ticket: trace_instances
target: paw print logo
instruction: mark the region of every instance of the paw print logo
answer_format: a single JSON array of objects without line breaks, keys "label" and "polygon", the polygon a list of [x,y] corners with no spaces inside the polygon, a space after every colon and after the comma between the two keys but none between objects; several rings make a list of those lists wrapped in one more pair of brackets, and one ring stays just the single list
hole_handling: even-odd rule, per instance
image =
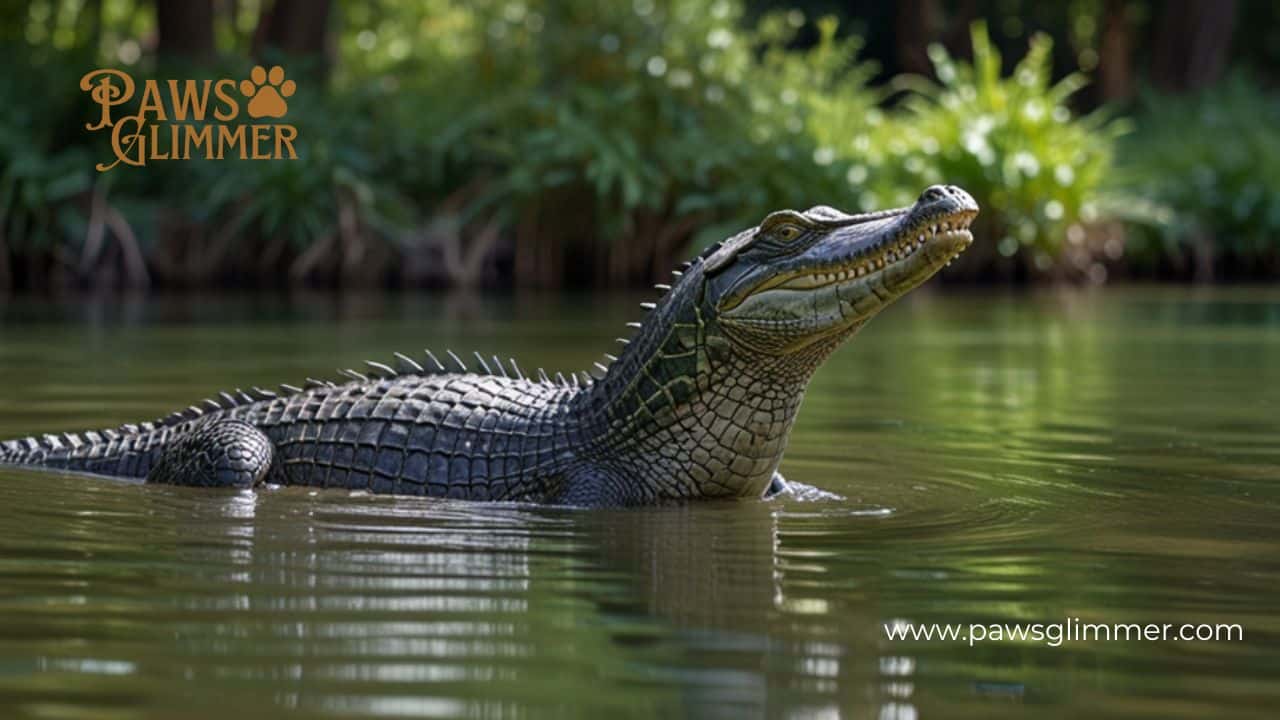
[{"label": "paw print logo", "polygon": [[261,66],[256,66],[252,69],[250,79],[242,80],[239,87],[242,94],[250,99],[247,110],[251,118],[269,117],[274,118],[284,117],[288,108],[285,98],[291,97],[296,90],[296,83],[292,80],[284,80],[285,70],[279,65],[271,67],[269,72]]}]

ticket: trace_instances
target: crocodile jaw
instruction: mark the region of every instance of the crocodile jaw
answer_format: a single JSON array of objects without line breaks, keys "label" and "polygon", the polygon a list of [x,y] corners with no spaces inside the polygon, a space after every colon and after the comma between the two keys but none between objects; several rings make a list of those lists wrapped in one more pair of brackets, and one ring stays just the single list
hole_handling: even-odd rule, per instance
[{"label": "crocodile jaw", "polygon": [[935,274],[972,243],[973,237],[968,227],[977,210],[965,209],[945,215],[921,227],[892,233],[870,253],[863,253],[838,265],[818,268],[813,271],[765,281],[733,307],[722,311],[721,321],[725,328],[751,345],[760,346],[749,338],[765,335],[788,340],[775,349],[788,352],[831,337],[846,337],[886,306]]}]

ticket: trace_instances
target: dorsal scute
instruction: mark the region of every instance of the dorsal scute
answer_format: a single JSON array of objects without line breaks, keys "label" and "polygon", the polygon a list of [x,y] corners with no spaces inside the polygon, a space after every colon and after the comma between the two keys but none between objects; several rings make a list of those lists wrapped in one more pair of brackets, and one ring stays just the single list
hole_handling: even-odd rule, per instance
[{"label": "dorsal scute", "polygon": [[[680,265],[680,269],[672,272],[674,280],[672,284],[658,284],[654,287],[661,293],[655,301],[640,303],[644,311],[643,320],[625,323],[630,336],[615,338],[623,347],[621,358],[606,353],[605,357],[610,361],[606,366],[596,362],[593,367],[603,371],[601,375],[593,377],[593,382],[609,381],[616,372],[636,372],[635,363],[627,360],[634,352],[644,352],[646,348],[636,347],[636,339],[654,332],[655,325],[671,321],[677,312],[673,314],[671,304],[674,298],[686,286],[685,277],[695,270],[704,267],[706,259],[751,231],[745,231],[726,240],[711,244],[691,260]],[[665,338],[658,341],[658,347],[666,343]]]},{"label": "dorsal scute", "polygon": [[[377,377],[348,368],[337,370],[349,382],[369,383],[379,379],[393,379],[403,377],[460,374],[474,374],[543,385],[553,388],[586,388],[606,378],[619,358],[606,353],[609,364],[594,363],[592,368],[597,374],[587,371],[550,375],[542,368],[537,369],[536,376],[527,376],[521,371],[514,358],[504,361],[494,354],[489,360],[477,352],[473,354],[480,368],[469,368],[459,355],[447,349],[444,354],[458,367],[452,370],[429,349],[424,351],[425,362],[420,362],[403,353],[393,353],[394,365],[368,359],[364,363]],[[302,393],[337,388],[340,384],[329,380],[306,377],[302,387],[282,382],[275,391],[253,386],[247,390],[221,391],[194,404],[142,425],[126,425],[102,432],[108,438],[159,430],[198,420],[208,415],[254,403],[288,399]],[[644,323],[631,323],[627,326],[639,331],[644,327]],[[93,441],[93,436],[75,435],[76,440]],[[661,285],[657,288],[664,291],[664,297],[672,292],[669,286]],[[49,443],[73,442],[50,437]],[[649,304],[651,309],[662,303]],[[689,268],[696,261],[683,265]]]},{"label": "dorsal scute", "polygon": [[[559,381],[553,379],[540,367],[536,378],[525,376],[513,358],[504,362],[496,355],[488,360],[477,352],[473,355],[480,362],[481,368],[468,368],[459,356],[448,349],[445,354],[458,365],[458,369],[450,369],[430,350],[424,350],[425,363],[419,362],[402,353],[394,352],[395,365],[366,359],[365,365],[376,373],[377,377],[348,368],[337,371],[348,382],[371,383],[379,379],[393,379],[403,377],[460,374],[474,374],[541,384],[553,387],[570,385],[558,374]],[[329,380],[306,377],[302,387],[284,382],[274,391],[255,386],[248,390],[220,391],[214,395],[186,408],[171,413],[141,427],[130,425],[122,426],[111,431],[120,434],[145,432],[151,429],[170,427],[201,418],[208,414],[228,410],[248,404],[283,399],[306,392],[337,388],[340,384]]]}]

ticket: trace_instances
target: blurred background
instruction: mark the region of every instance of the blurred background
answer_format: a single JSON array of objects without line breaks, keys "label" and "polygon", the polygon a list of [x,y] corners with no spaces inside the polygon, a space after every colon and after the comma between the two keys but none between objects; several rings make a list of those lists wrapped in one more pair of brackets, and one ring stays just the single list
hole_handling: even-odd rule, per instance
[{"label": "blurred background", "polygon": [[[455,0],[2,0],[0,42],[7,68],[0,76],[0,288],[40,293],[119,288],[352,287],[618,287],[649,284],[701,247],[782,208],[829,204],[854,212],[906,204],[931,182],[956,183],[971,191],[983,207],[977,243],[945,276],[945,282],[1097,284],[1130,280],[1256,281],[1280,275],[1280,3],[1258,1],[1132,0],[910,0],[896,3],[820,0],[467,1]],[[97,173],[93,165],[111,157],[105,134],[85,131],[98,112],[77,81],[90,69],[114,66],[140,78],[244,78],[257,63],[282,64],[297,85],[286,120],[298,126],[298,160],[158,162]]]}]

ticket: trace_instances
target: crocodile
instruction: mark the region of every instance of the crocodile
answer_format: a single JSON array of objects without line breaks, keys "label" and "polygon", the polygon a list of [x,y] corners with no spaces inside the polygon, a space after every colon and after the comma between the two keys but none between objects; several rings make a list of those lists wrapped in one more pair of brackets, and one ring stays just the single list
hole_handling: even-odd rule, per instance
[{"label": "crocodile", "polygon": [[307,380],[306,385],[224,392],[159,420],[95,431],[36,435],[0,443],[0,465],[34,467],[167,484],[245,488],[296,485],[466,499],[588,506],[650,505],[704,498],[762,498],[786,489],[778,468],[807,385],[825,359],[885,307],[939,271],[974,240],[969,228],[979,209],[972,197],[956,186],[930,186],[908,207],[852,215],[828,206],[772,212],[755,226],[709,247],[675,272],[657,302],[643,304],[647,312],[617,356],[585,373],[526,376],[515,362],[477,356],[471,367],[454,353],[397,354],[394,363],[368,362],[368,369],[341,371],[346,381]]}]

